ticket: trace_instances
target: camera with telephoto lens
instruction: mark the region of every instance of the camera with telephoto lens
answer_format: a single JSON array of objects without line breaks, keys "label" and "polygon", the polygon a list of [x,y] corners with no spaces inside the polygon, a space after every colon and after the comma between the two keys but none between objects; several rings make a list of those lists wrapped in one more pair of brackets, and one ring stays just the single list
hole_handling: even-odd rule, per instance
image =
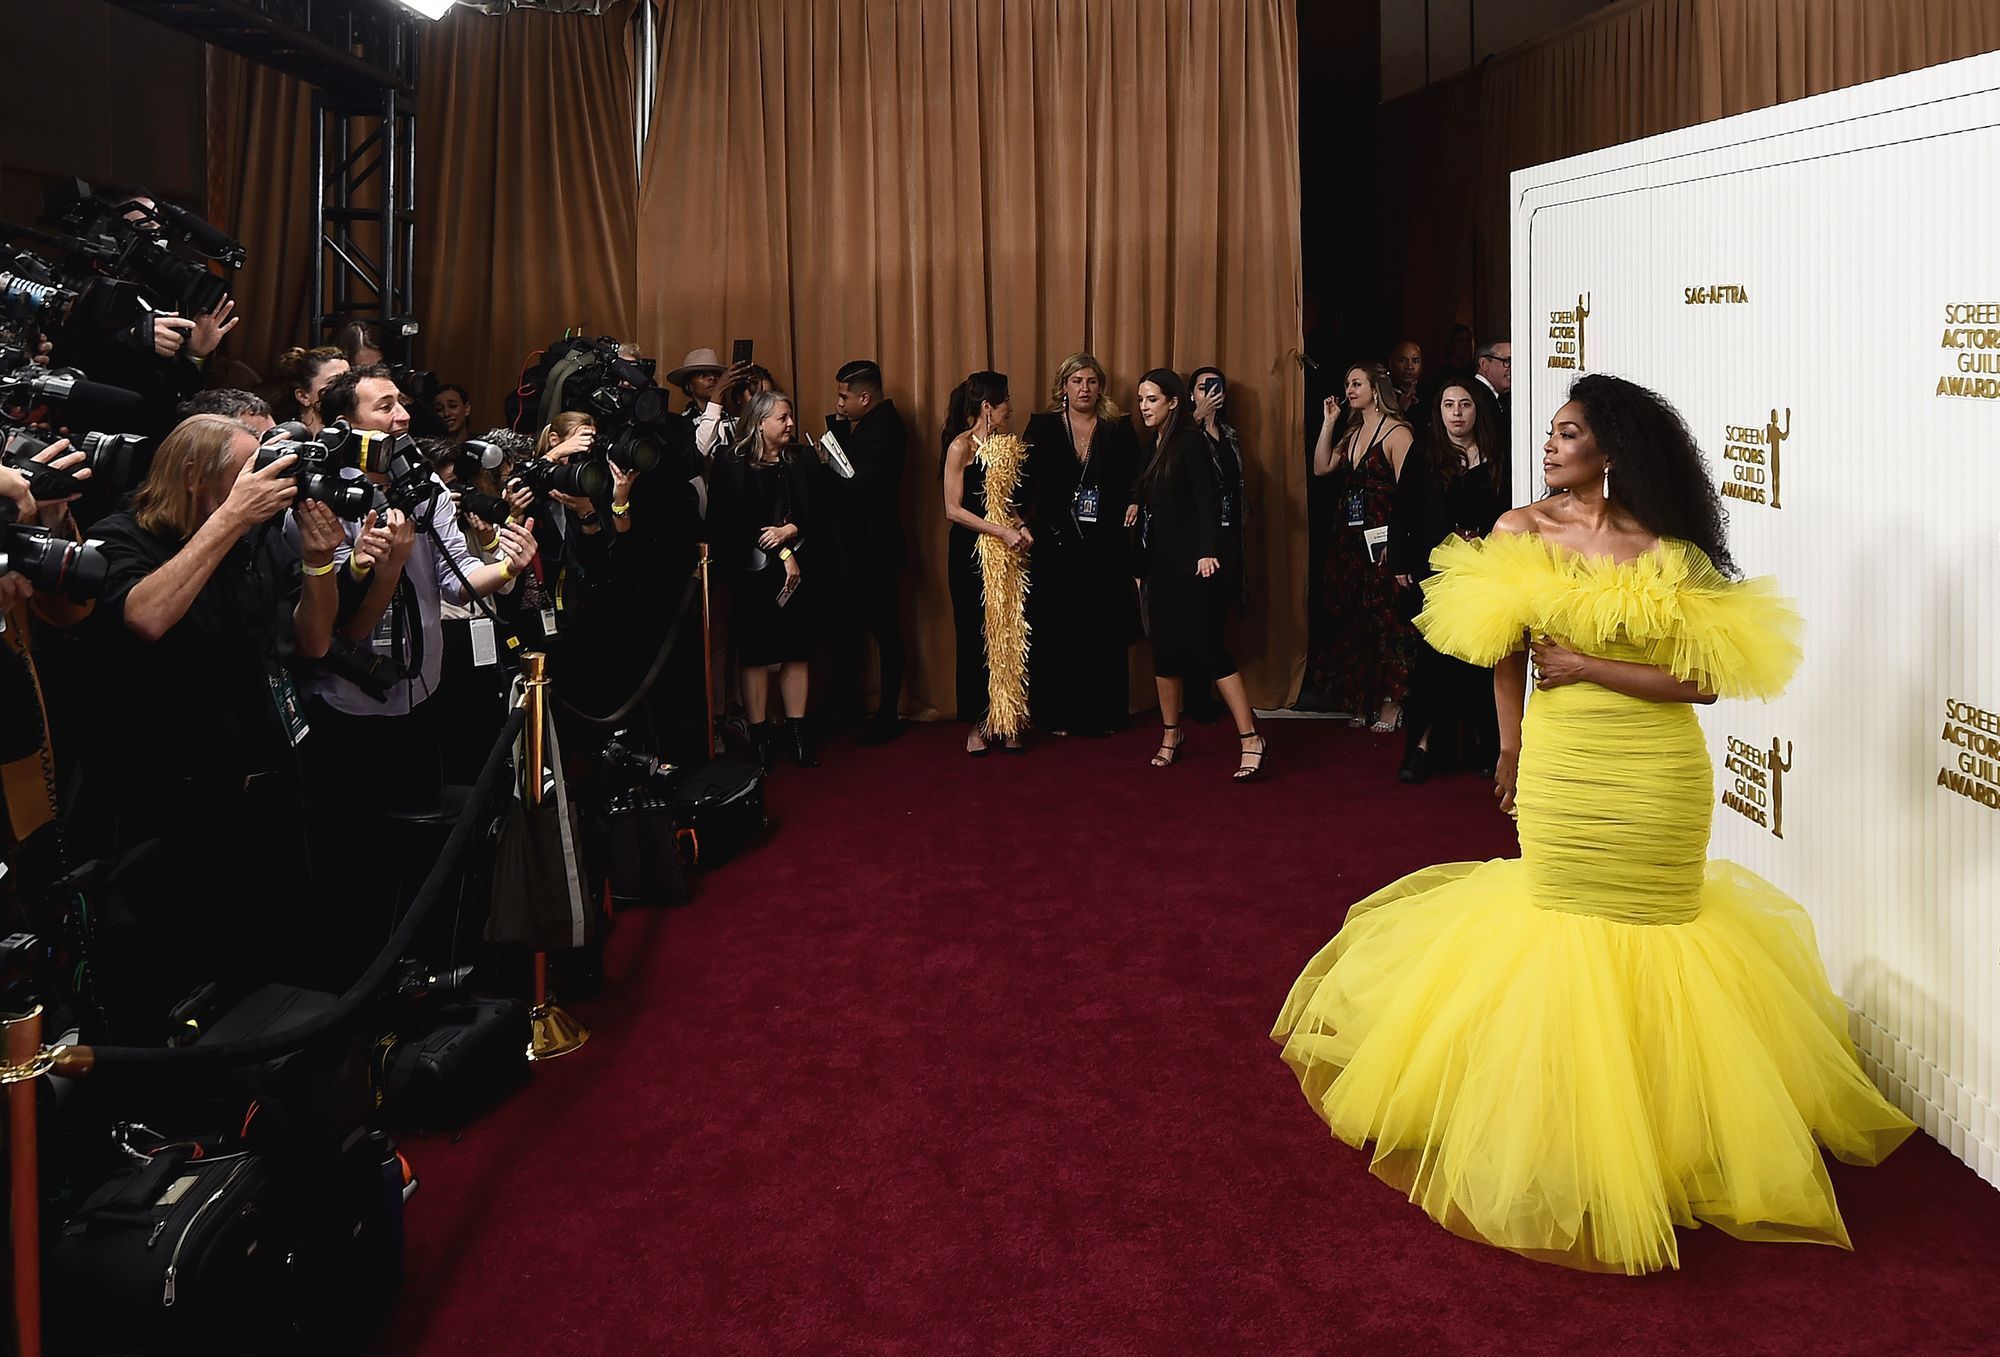
[{"label": "camera with telephoto lens", "polygon": [[614,487],[608,463],[599,458],[586,455],[559,462],[540,458],[515,467],[513,482],[524,485],[541,497],[554,492],[592,500],[608,495]]},{"label": "camera with telephoto lens", "polygon": [[364,481],[340,477],[333,454],[324,442],[312,438],[303,425],[291,421],[266,431],[255,454],[254,468],[262,471],[289,453],[298,460],[284,472],[296,482],[299,500],[316,500],[327,505],[338,517],[352,521],[361,520],[375,503],[374,488]]},{"label": "camera with telephoto lens", "polygon": [[13,500],[0,500],[0,574],[20,574],[38,589],[61,594],[80,603],[101,597],[108,575],[108,562],[95,538],[79,543],[41,528],[17,523],[18,511]]},{"label": "camera with telephoto lens", "polygon": [[87,468],[95,480],[122,490],[135,486],[143,476],[144,456],[150,441],[142,435],[91,432],[68,435],[71,451],[83,453],[83,460],[75,468],[63,469],[32,460],[56,441],[25,427],[0,428],[0,463],[22,472],[29,478],[31,494],[39,501],[61,500],[82,494],[86,487],[76,471]]},{"label": "camera with telephoto lens", "polygon": [[458,507],[461,514],[475,517],[496,528],[508,521],[512,508],[503,498],[474,489],[466,489],[459,496]]}]

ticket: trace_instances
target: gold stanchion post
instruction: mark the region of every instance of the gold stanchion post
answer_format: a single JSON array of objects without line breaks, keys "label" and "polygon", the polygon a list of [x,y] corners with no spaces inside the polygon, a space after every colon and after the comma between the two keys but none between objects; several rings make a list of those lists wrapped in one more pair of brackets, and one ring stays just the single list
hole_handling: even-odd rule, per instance
[{"label": "gold stanchion post", "polygon": [[[530,1012],[531,1026],[530,1060],[548,1060],[575,1050],[589,1040],[589,1028],[549,1000],[546,953],[538,951],[534,957],[534,1002]],[[524,691],[526,754],[529,803],[534,806],[543,805],[546,762],[545,732],[548,717],[546,655],[531,651],[521,657]]]},{"label": "gold stanchion post", "polygon": [[0,1017],[0,1065],[22,1073],[6,1083],[6,1131],[9,1165],[14,1350],[21,1357],[41,1357],[41,1309],[39,1181],[36,1107],[37,1074],[27,1074],[40,1054],[43,1015],[39,1004],[26,1014]]},{"label": "gold stanchion post", "polygon": [[700,593],[702,617],[702,656],[705,696],[705,758],[713,755],[716,741],[715,716],[715,679],[712,648],[712,629],[710,588],[711,578],[710,546],[704,542],[700,546],[697,570],[700,582]]}]

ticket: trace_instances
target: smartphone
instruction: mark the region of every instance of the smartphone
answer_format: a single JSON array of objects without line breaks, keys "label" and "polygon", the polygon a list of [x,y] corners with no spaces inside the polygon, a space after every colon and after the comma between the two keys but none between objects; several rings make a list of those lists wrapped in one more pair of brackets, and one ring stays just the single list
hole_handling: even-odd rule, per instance
[{"label": "smartphone", "polygon": [[735,339],[732,344],[732,366],[747,364],[753,362],[753,341],[749,339]]}]

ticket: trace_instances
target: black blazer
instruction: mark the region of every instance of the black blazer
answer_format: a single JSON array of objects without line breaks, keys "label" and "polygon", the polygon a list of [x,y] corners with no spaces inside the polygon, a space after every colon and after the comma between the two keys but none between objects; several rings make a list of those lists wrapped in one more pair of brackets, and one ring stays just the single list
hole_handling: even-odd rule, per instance
[{"label": "black blazer", "polygon": [[1205,442],[1190,422],[1183,421],[1175,431],[1162,476],[1147,485],[1142,471],[1140,491],[1145,510],[1142,550],[1146,577],[1164,572],[1193,578],[1199,559],[1220,557],[1219,531],[1220,504],[1212,462]]},{"label": "black blazer", "polygon": [[855,470],[852,479],[832,478],[831,488],[841,519],[846,555],[852,564],[863,569],[901,570],[908,557],[901,510],[901,484],[906,458],[907,429],[893,402],[885,399],[857,421],[834,419],[829,424]]}]

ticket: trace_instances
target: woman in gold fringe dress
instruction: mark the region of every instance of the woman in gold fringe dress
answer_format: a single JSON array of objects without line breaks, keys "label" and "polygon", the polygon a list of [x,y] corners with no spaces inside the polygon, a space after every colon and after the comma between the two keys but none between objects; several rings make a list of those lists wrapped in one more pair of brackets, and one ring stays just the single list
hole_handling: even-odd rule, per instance
[{"label": "woman in gold fringe dress", "polygon": [[[1502,749],[1495,793],[1518,816],[1521,858],[1428,867],[1363,900],[1295,983],[1273,1033],[1312,1106],[1343,1141],[1373,1144],[1372,1168],[1450,1230],[1527,1255],[1587,1269],[1640,1273],[1678,1265],[1676,1228],[1708,1223],[1740,1238],[1849,1245],[1819,1147],[1850,1163],[1877,1163],[1914,1129],[1861,1072],[1806,914],[1769,883],[1708,853],[1713,771],[1693,705],[1727,697],[1773,697],[1797,667],[1799,619],[1768,578],[1733,580],[1719,501],[1685,423],[1659,396],[1620,379],[1592,374],[1577,381],[1543,451],[1549,500],[1507,513],[1485,541],[1448,540],[1436,550],[1418,626],[1437,650],[1495,670]],[[1521,714],[1531,659],[1538,691]]]},{"label": "woman in gold fringe dress", "polygon": [[943,503],[948,521],[948,575],[956,633],[958,716],[974,723],[966,744],[967,753],[982,758],[996,739],[1007,752],[1020,753],[1027,722],[1027,629],[1025,605],[1032,534],[1019,517],[1018,506],[1025,501],[1026,445],[1005,430],[1012,411],[1007,378],[1002,373],[975,371],[952,392],[942,436]]}]

